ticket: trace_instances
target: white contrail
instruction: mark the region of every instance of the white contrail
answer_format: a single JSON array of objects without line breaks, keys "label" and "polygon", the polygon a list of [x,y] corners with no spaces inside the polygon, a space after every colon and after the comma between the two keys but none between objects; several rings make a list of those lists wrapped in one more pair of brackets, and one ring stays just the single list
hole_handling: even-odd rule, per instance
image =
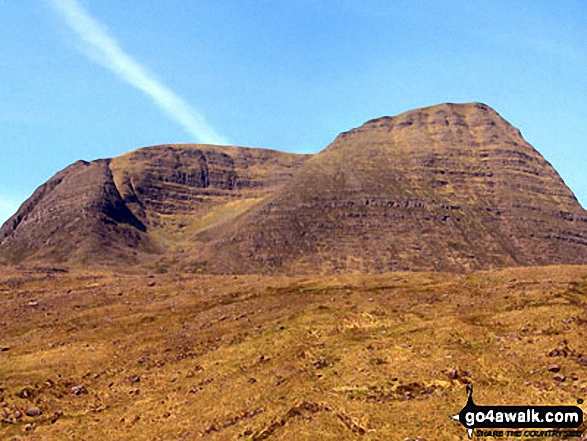
[{"label": "white contrail", "polygon": [[202,115],[166,86],[157,80],[148,70],[143,67],[129,55],[125,53],[114,38],[110,36],[104,26],[97,21],[75,0],[48,0],[50,5],[63,16],[67,24],[81,39],[85,44],[82,50],[89,58],[110,70],[126,82],[147,94],[155,103],[173,119],[177,121],[187,132],[195,137],[202,143],[219,144],[225,145],[230,144],[226,139],[217,133],[206,121]]}]

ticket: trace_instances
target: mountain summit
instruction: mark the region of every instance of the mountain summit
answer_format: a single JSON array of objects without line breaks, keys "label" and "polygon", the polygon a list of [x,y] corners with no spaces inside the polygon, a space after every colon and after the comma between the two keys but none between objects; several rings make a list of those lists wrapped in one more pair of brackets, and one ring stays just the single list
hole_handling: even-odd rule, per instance
[{"label": "mountain summit", "polygon": [[12,263],[41,259],[73,263],[92,257],[103,263],[125,262],[175,265],[216,273],[278,273],[299,274],[417,270],[460,271],[516,266],[587,263],[587,214],[550,164],[498,113],[482,103],[439,105],[372,120],[353,130],[340,134],[332,144],[313,157],[256,149],[203,146],[163,146],[141,149],[115,159],[74,164],[43,185],[0,230],[0,259]]}]

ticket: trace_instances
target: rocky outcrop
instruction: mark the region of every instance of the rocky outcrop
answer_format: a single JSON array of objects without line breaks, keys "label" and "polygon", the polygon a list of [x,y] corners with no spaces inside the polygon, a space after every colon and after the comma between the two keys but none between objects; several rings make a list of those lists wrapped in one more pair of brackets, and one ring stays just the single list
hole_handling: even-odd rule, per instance
[{"label": "rocky outcrop", "polygon": [[262,149],[197,145],[169,145],[151,147],[140,149],[112,160],[112,167],[117,185],[126,202],[133,205],[137,213],[147,222],[152,221],[160,215],[170,215],[182,213],[202,214],[214,206],[233,199],[259,197],[281,185],[293,176],[293,171],[307,160],[307,155],[298,155]]}]

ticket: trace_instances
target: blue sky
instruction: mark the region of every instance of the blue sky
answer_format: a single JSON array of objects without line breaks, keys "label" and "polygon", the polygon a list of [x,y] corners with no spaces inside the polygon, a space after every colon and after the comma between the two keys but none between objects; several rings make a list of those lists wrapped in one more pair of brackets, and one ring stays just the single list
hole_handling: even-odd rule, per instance
[{"label": "blue sky", "polygon": [[134,148],[155,144],[189,142],[221,142],[307,153],[320,151],[340,133],[371,119],[437,103],[481,101],[491,106],[515,126],[558,171],[583,204],[587,207],[587,183],[584,160],[587,149],[587,1],[572,1],[376,0],[359,2],[343,0],[153,0],[131,1],[109,0],[0,0],[0,223],[7,219],[40,184],[74,161],[116,156]]}]

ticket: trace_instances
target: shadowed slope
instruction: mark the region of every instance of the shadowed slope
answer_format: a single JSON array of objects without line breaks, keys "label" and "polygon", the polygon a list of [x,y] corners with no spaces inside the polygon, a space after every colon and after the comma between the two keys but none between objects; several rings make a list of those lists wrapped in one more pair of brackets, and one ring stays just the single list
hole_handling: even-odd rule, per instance
[{"label": "shadowed slope", "polygon": [[109,166],[109,160],[99,160],[92,162],[78,161],[57,174],[38,189],[0,229],[0,261],[7,263],[19,262],[25,259],[52,262],[100,263],[105,262],[131,262],[137,259],[137,251],[153,251],[153,247],[145,235],[146,227],[126,206],[115,186]]}]

